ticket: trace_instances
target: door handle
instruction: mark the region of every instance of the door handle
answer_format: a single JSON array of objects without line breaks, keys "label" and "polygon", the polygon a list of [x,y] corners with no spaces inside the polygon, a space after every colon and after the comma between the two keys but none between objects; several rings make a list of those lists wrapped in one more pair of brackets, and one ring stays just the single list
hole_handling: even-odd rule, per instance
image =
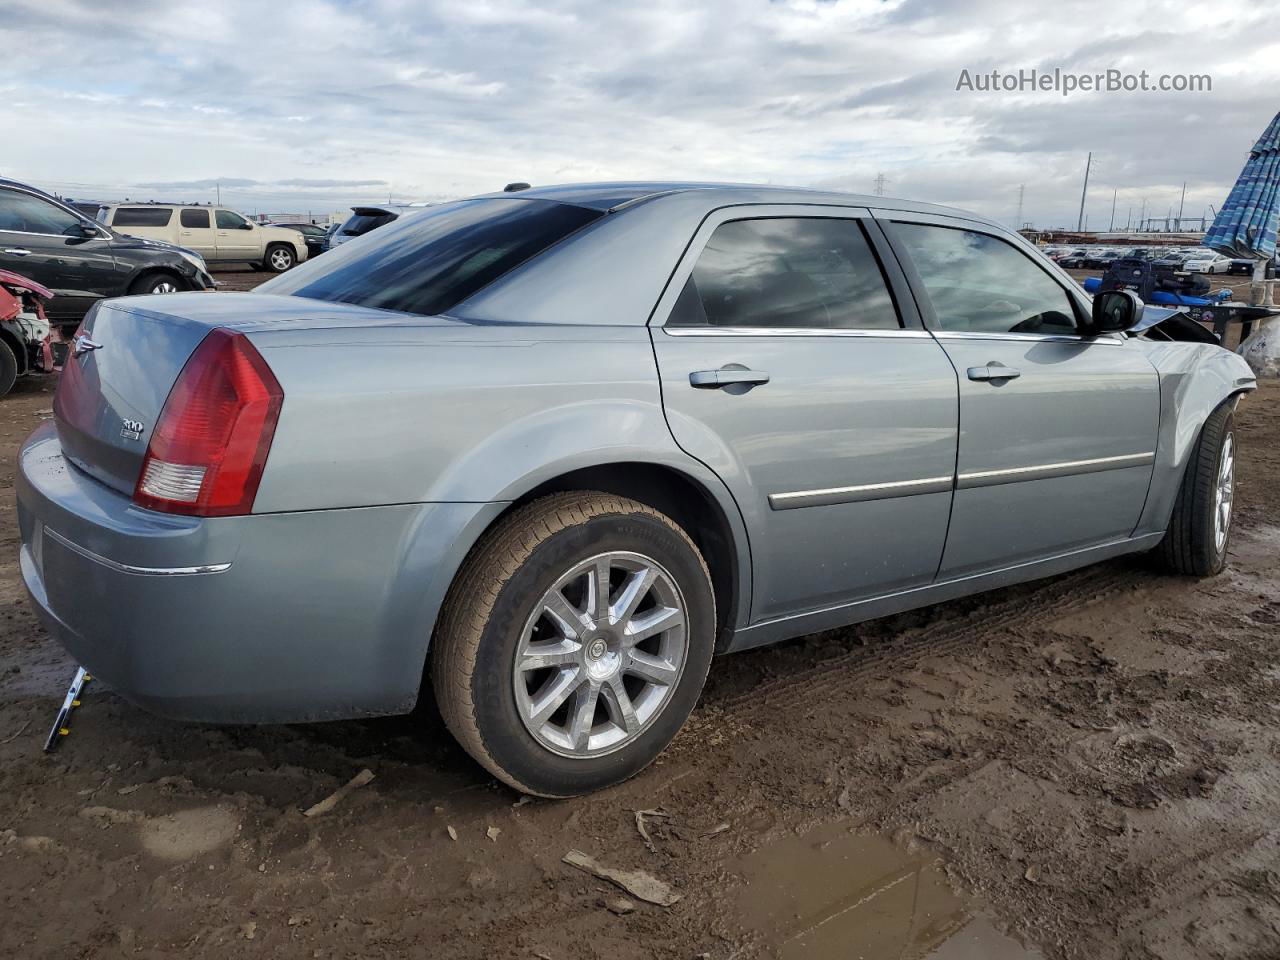
[{"label": "door handle", "polygon": [[5,248],[3,252],[7,254],[18,256],[26,256],[30,255],[31,251],[25,248]]},{"label": "door handle", "polygon": [[694,371],[689,374],[689,382],[694,388],[714,389],[738,384],[749,385],[761,385],[770,382],[770,375],[766,372],[731,366],[715,370]]},{"label": "door handle", "polygon": [[998,362],[992,362],[985,366],[977,367],[971,367],[967,369],[967,378],[973,381],[997,381],[1014,379],[1020,377],[1020,371],[1014,368],[1008,367]]}]

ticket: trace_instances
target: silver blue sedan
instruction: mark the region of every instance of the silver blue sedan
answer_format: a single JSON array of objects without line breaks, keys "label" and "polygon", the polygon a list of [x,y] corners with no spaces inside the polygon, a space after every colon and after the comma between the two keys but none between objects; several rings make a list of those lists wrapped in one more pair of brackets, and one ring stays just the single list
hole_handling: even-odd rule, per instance
[{"label": "silver blue sedan", "polygon": [[1175,573],[1209,577],[1227,562],[1234,489],[1234,405],[1256,382],[1242,359],[1175,326],[1142,324],[1143,304],[1127,292],[1092,299],[1018,235],[968,212],[902,201],[791,189],[697,184],[601,184],[478,197],[416,211],[245,294],[183,294],[104,301],[87,316],[55,398],[55,418],[25,442],[18,479],[22,574],[45,623],[76,659],[124,697],[168,717],[211,722],[291,722],[408,713],[431,683],[450,729],[481,765],[516,789],[555,798],[597,789],[638,773],[667,745],[693,709],[714,656],[1069,570],[1122,554],[1151,550]]}]

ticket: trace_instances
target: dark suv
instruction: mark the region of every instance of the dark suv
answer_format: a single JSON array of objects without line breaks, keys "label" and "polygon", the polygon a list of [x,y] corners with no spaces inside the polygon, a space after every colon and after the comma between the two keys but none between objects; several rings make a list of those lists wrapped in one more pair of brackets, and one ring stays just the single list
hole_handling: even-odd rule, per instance
[{"label": "dark suv", "polygon": [[92,304],[101,299],[125,295],[211,289],[214,285],[202,257],[179,246],[122,235],[35,188],[8,179],[0,179],[0,269],[14,271],[48,288],[55,296],[45,307],[49,320],[60,327],[77,325]]}]

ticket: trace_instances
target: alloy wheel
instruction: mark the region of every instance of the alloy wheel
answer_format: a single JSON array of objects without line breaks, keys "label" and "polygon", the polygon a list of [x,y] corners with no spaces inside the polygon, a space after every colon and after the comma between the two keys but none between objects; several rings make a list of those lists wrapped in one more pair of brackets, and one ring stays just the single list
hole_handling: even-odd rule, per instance
[{"label": "alloy wheel", "polygon": [[1234,489],[1234,452],[1233,433],[1224,438],[1214,496],[1214,528],[1215,548],[1220,553],[1225,547],[1230,528]]},{"label": "alloy wheel", "polygon": [[526,729],[542,746],[564,757],[586,758],[613,752],[636,739],[665,708],[681,677],[687,654],[686,604],[674,579],[658,562],[635,552],[616,551],[591,557],[572,567],[545,592],[525,624],[516,649],[513,678],[517,707]]}]

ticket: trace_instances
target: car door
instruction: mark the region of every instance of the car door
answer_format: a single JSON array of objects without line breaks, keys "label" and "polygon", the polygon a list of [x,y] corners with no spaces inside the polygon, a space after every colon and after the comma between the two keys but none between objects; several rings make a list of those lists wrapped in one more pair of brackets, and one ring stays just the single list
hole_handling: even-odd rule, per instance
[{"label": "car door", "polygon": [[865,210],[839,207],[747,206],[720,210],[703,221],[656,309],[651,329],[667,419],[678,445],[719,474],[737,502],[749,532],[753,571],[752,623],[762,623],[930,583],[941,558],[949,512],[956,447],[957,400],[955,372],[939,344],[922,328],[900,272],[890,261],[884,239]]},{"label": "car door", "polygon": [[1140,518],[1152,472],[1158,427],[1159,387],[1157,374],[1136,341],[1113,335],[1091,338],[1081,334],[1081,319],[1088,316],[1088,301],[1047,269],[1030,249],[995,229],[942,217],[896,217],[886,228],[918,294],[923,317],[957,369],[960,395],[960,429],[955,498],[940,578],[948,580],[1128,538]]},{"label": "car door", "polygon": [[258,234],[245,218],[230,210],[219,208],[214,211],[216,239],[216,259],[223,261],[246,261],[260,259],[263,253],[260,247]]},{"label": "car door", "polygon": [[179,224],[178,243],[200,254],[207,261],[216,260],[217,244],[210,209],[205,207],[195,207],[193,208],[182,208],[179,213]]},{"label": "car door", "polygon": [[[109,235],[90,221],[42,197],[19,190],[0,188],[0,267],[30,278],[50,289],[56,296],[46,307],[46,314],[53,322],[77,322],[99,298],[118,294],[116,264],[111,251]],[[91,227],[94,232],[90,237],[83,232],[82,225]]]}]

